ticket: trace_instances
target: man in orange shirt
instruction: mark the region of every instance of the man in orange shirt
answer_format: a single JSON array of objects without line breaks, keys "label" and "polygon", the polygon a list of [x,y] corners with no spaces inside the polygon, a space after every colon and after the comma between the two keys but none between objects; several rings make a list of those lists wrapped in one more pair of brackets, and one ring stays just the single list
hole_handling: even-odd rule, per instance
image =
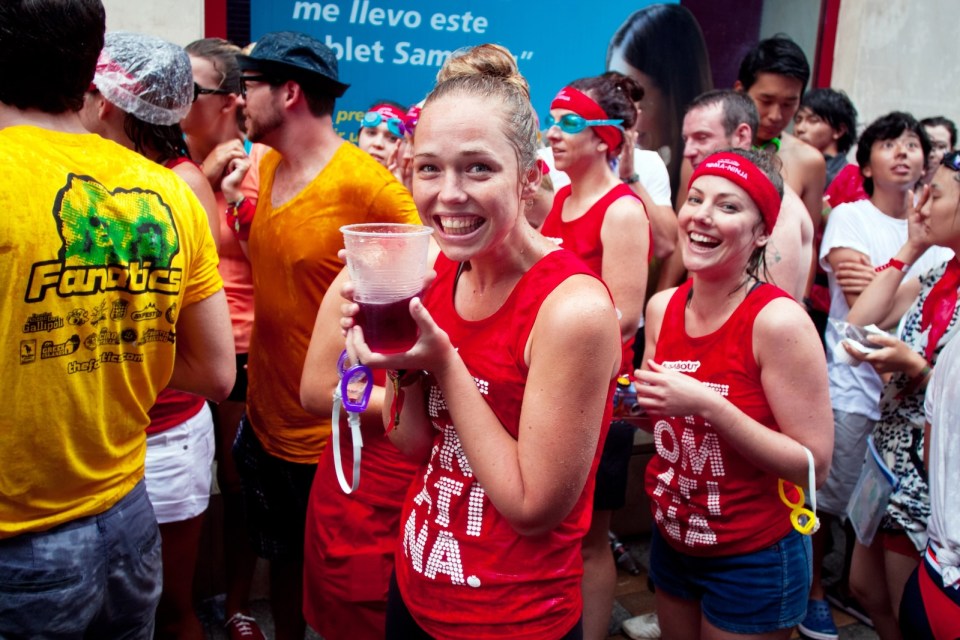
[{"label": "man in orange shirt", "polygon": [[300,33],[280,32],[263,35],[249,56],[239,56],[248,138],[273,148],[260,162],[260,194],[248,244],[254,284],[254,326],[249,349],[247,411],[233,450],[243,485],[249,527],[257,554],[270,560],[272,606],[278,640],[303,637],[302,588],[304,529],[309,494],[318,459],[330,433],[330,416],[317,417],[302,408],[300,398],[301,375],[319,304],[343,266],[336,253],[344,246],[339,228],[347,224],[370,222],[420,223],[410,194],[382,165],[336,134],[331,120],[335,101],[349,86],[339,81],[335,54],[320,41]]}]

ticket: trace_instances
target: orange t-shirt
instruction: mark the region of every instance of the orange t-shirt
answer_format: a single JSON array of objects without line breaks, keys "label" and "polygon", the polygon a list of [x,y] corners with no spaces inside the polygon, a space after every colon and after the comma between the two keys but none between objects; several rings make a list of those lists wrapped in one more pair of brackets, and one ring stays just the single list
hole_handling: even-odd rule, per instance
[{"label": "orange t-shirt", "polygon": [[343,248],[341,225],[372,222],[421,223],[410,193],[382,166],[352,144],[342,143],[327,165],[297,196],[274,208],[271,196],[275,172],[282,158],[276,151],[269,151],[260,162],[260,196],[250,234],[249,253],[253,276],[255,321],[249,350],[247,412],[249,423],[266,451],[276,457],[296,463],[316,463],[330,433],[330,417],[318,417],[304,410],[300,402],[300,380],[319,305],[333,280],[344,266],[336,254]]}]

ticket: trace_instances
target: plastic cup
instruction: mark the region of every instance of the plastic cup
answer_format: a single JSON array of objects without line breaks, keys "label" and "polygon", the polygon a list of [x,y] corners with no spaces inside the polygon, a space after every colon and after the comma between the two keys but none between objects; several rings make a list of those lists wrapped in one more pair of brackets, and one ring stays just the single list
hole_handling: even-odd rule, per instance
[{"label": "plastic cup", "polygon": [[355,321],[362,327],[366,343],[374,352],[387,353],[405,352],[414,345],[419,335],[418,327],[409,313],[409,303],[412,298],[421,294],[427,269],[429,238],[434,229],[421,225],[381,223],[346,225],[340,229],[344,236],[348,271],[355,289],[354,298],[361,310]]}]

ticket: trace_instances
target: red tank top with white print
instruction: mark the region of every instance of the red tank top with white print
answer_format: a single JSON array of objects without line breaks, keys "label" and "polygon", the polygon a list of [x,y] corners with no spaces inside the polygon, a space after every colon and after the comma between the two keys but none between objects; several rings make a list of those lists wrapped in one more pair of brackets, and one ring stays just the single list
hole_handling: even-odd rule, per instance
[{"label": "red tank top with white print", "polygon": [[[789,518],[790,510],[778,497],[778,477],[760,469],[731,446],[699,415],[685,416],[653,416],[656,453],[647,467],[645,483],[656,525],[671,546],[690,555],[715,556],[747,553],[767,547],[784,537],[792,528]],[[773,285],[760,284],[753,289],[725,323],[716,331],[705,336],[691,337],[685,331],[685,309],[693,281],[688,281],[673,294],[666,308],[656,346],[655,361],[670,369],[682,372],[700,381],[722,395],[747,415],[768,428],[779,431],[761,384],[760,371],[753,354],[752,337],[755,317],[772,300],[790,295]]]},{"label": "red tank top with white print", "polygon": [[[435,638],[520,639],[557,638],[572,629],[581,615],[581,540],[591,520],[594,477],[601,450],[598,445],[585,488],[569,515],[553,531],[533,537],[518,534],[487,498],[464,453],[441,392],[428,378],[428,414],[436,433],[429,461],[416,477],[406,498],[401,523],[401,537],[396,557],[396,575],[403,599],[417,623]],[[486,319],[471,322],[460,318],[452,303],[458,265],[441,255],[436,264],[437,279],[424,296],[424,303],[437,323],[447,333],[476,382],[479,391],[510,435],[516,439],[528,369],[524,361],[524,349],[542,302],[560,283],[575,274],[591,274],[579,258],[566,251],[552,251],[524,274],[499,310]],[[608,397],[600,439],[602,443],[609,422],[612,403]]]}]

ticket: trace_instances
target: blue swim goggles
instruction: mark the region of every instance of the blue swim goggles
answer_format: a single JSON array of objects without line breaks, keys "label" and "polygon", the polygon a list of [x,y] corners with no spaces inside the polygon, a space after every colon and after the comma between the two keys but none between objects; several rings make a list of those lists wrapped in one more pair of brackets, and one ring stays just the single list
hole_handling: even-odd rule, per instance
[{"label": "blue swim goggles", "polygon": [[601,126],[613,126],[623,131],[622,123],[623,119],[592,120],[588,120],[578,114],[572,113],[562,115],[558,120],[551,115],[547,116],[545,122],[545,129],[549,129],[555,126],[559,127],[564,133],[571,134],[580,133],[588,127]]},{"label": "blue swim goggles", "polygon": [[403,122],[400,118],[386,118],[381,113],[374,111],[365,113],[360,127],[374,128],[378,127],[381,123],[385,123],[389,131],[397,137],[403,138],[406,128]]},{"label": "blue swim goggles", "polygon": [[[347,368],[347,353],[344,349],[338,360],[337,367],[340,380],[334,391],[332,413],[332,445],[334,449],[334,461],[336,474],[341,487],[346,494],[352,493],[359,485],[362,441],[360,415],[368,406],[373,386],[372,370],[361,362]],[[341,406],[346,410],[351,433],[353,456],[353,467],[352,482],[348,483],[344,474],[340,446],[340,410]]]}]

